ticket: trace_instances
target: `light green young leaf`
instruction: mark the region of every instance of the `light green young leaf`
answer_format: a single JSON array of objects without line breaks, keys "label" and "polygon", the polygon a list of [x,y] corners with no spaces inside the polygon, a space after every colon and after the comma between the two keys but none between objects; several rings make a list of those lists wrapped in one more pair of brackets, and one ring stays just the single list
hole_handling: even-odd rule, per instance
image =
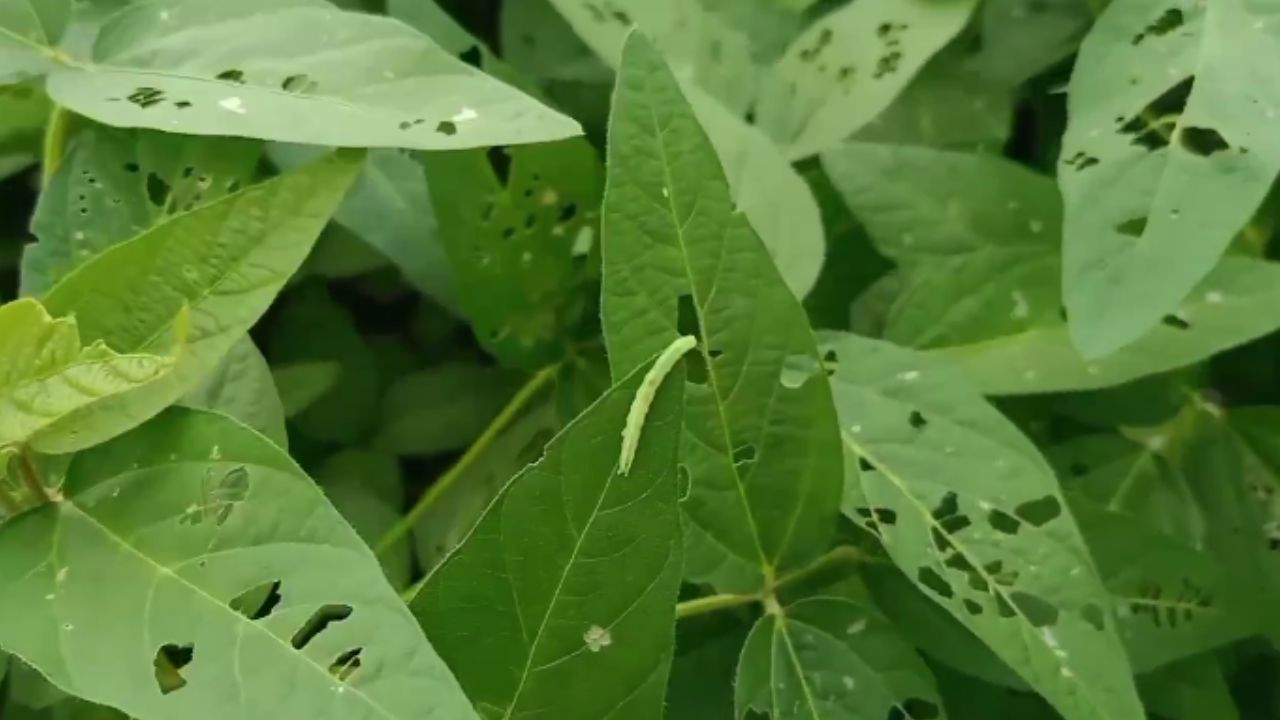
[{"label": "light green young leaf", "polygon": [[1102,357],[1140,338],[1175,308],[1209,272],[1264,199],[1280,169],[1280,137],[1272,130],[1280,113],[1280,91],[1271,78],[1269,60],[1280,54],[1280,27],[1269,4],[1242,0],[1126,0],[1110,3],[1082,46],[1071,82],[1069,97],[1070,122],[1063,144],[1060,178],[1065,204],[1064,289],[1073,342],[1088,359]]},{"label": "light green young leaf", "polygon": [[173,371],[156,383],[68,416],[66,431],[44,438],[45,452],[68,452],[91,446],[149,418],[193,388],[263,314],[287,279],[300,265],[357,172],[363,153],[340,152],[299,170],[239,192],[204,207],[176,217],[128,241],[116,245],[77,268],[50,291],[44,300],[52,315],[76,315],[82,337],[89,343],[101,341],[122,353],[151,353],[166,346],[177,322],[189,306],[191,320],[187,346]]},{"label": "light green young leaf", "polygon": [[[315,474],[316,480],[336,509],[370,547],[376,542],[400,519],[405,491],[399,463],[394,456],[374,451],[346,449],[328,458],[320,465]],[[412,560],[410,544],[402,540],[388,548],[379,558],[392,587],[405,587],[410,584]]]},{"label": "light green young leaf", "polygon": [[804,158],[841,143],[890,105],[927,61],[965,27],[977,0],[861,0],[847,4],[820,19],[795,40],[782,58],[764,76],[757,105],[757,121],[794,158]]},{"label": "light green young leaf", "polygon": [[736,716],[741,720],[753,710],[767,714],[774,720],[882,720],[887,717],[944,718],[942,707],[929,669],[888,620],[870,606],[845,599],[819,598],[804,600],[766,615],[757,622],[743,649],[736,680]]},{"label": "light green young leaf", "polygon": [[1003,159],[934,149],[852,142],[825,152],[821,158],[828,176],[875,241],[879,251],[897,262],[903,283],[888,313],[885,337],[893,342],[918,347],[954,345],[1014,334],[1058,320],[1060,299],[1058,233],[1062,207],[1053,181]]},{"label": "light green young leaf", "polygon": [[127,435],[75,457],[59,501],[29,512],[0,531],[0,645],[32,664],[62,689],[145,720],[250,718],[419,720],[426,717],[475,718],[472,706],[385,579],[373,555],[290,458],[260,436],[219,415],[174,409]]},{"label": "light green young leaf", "polygon": [[23,256],[22,289],[25,294],[41,295],[81,264],[105,250],[150,229],[176,215],[213,202],[251,184],[261,154],[260,143],[222,138],[199,138],[147,131],[121,130],[93,124],[78,131],[71,146],[38,202],[32,228],[40,242],[28,247]]},{"label": "light green young leaf", "polygon": [[959,367],[984,393],[999,395],[1097,389],[1196,363],[1217,353],[1274,331],[1280,324],[1280,318],[1270,311],[1280,300],[1280,265],[1243,257],[1225,257],[1178,309],[1136,342],[1104,358],[1089,362],[1075,347],[1066,324],[1047,325],[1015,335],[931,351]]},{"label": "light green young leaf", "polygon": [[55,66],[55,47],[62,37],[71,15],[72,0],[0,0],[0,83],[16,82],[35,75],[43,74]]},{"label": "light green young leaf", "polygon": [[[1048,464],[1018,430],[945,364],[883,342],[831,332],[820,337],[835,399],[844,441],[866,466],[857,489],[864,499],[854,518],[882,539],[891,557],[915,583],[971,630],[1068,720],[1137,720],[1144,717],[1107,595]],[[825,372],[811,367],[783,378],[791,384]]]},{"label": "light green young leaf", "polygon": [[279,394],[286,418],[292,418],[306,409],[332,389],[342,373],[341,363],[329,361],[316,361],[312,362],[299,362],[272,368],[274,383]]},{"label": "light green young leaf", "polygon": [[686,573],[693,578],[715,582],[720,589],[757,589],[777,571],[804,565],[825,550],[833,530],[839,502],[842,466],[834,412],[823,377],[798,389],[783,388],[778,381],[783,364],[790,355],[818,356],[803,308],[786,286],[745,216],[735,209],[713,149],[670,71],[648,41],[637,32],[628,43],[614,99],[603,226],[605,272],[602,315],[613,376],[623,377],[681,334],[697,334],[701,346],[687,363],[693,372],[682,457],[692,488],[683,504],[691,546]]},{"label": "light green young leaf", "polygon": [[261,433],[283,450],[288,448],[288,438],[285,422],[285,411],[270,368],[252,339],[246,335],[234,344],[214,369],[180,401],[185,406],[220,412]]},{"label": "light green young leaf", "polygon": [[563,356],[565,344],[590,308],[586,296],[595,286],[599,208],[604,176],[595,150],[584,140],[492,151],[505,154],[492,161],[492,155],[478,150],[420,155],[441,229],[442,242],[459,292],[459,303],[481,344],[506,365],[534,369]]},{"label": "light green young leaf", "polygon": [[[184,332],[179,328],[176,337],[170,335],[170,347],[155,346],[152,350],[163,354],[136,353],[120,354],[113,351],[99,338],[85,345],[74,317],[54,319],[36,300],[23,299],[0,306],[0,447],[26,444],[41,452],[57,447],[58,439],[78,430],[75,419],[78,413],[101,411],[111,399],[160,381],[173,371],[183,350]],[[118,433],[130,428],[126,421],[107,432]]]},{"label": "light green young leaf", "polygon": [[159,0],[129,6],[110,18],[98,34],[90,59],[67,61],[50,75],[47,88],[54,100],[102,123],[203,135],[226,135],[335,146],[406,147],[435,150],[554,140],[580,134],[577,123],[456,59],[418,31],[390,18],[339,10],[323,0]]},{"label": "light green young leaf", "polygon": [[410,606],[477,707],[487,717],[508,719],[538,714],[569,720],[608,718],[646,720],[660,717],[673,646],[674,605],[682,567],[676,480],[683,398],[682,372],[675,373],[657,391],[630,474],[624,478],[617,473],[620,434],[646,368],[639,367],[551,441],[542,459],[516,476],[487,511],[467,540],[432,575]]},{"label": "light green young leaf", "polygon": [[503,407],[520,385],[520,374],[498,368],[462,363],[450,363],[419,371],[399,379],[388,387],[382,404],[381,417],[373,442],[378,449],[401,455],[431,456],[461,449],[478,436]]}]

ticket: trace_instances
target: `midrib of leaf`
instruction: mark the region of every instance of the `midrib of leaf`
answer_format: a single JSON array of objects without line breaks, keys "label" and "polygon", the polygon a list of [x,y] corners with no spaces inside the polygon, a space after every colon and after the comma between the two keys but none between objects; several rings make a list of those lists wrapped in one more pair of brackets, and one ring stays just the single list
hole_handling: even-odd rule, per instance
[{"label": "midrib of leaf", "polygon": [[20,43],[39,50],[44,54],[53,58],[55,54],[52,47],[49,43],[49,38],[44,25],[40,17],[35,12],[34,6],[29,2],[21,3],[27,10],[34,21],[34,25],[39,29],[45,43],[42,45],[22,36],[18,35],[6,27],[0,25],[0,33],[11,37]]},{"label": "midrib of leaf", "polygon": [[[789,634],[786,629],[785,610],[779,609],[776,615],[777,626],[774,633],[780,633],[787,650],[788,656],[796,670],[796,674],[799,679],[800,685],[804,692],[805,699],[814,720],[820,720],[820,716],[812,693],[806,680],[803,667],[791,641]],[[774,694],[774,712],[780,707],[777,696]],[[770,682],[771,687],[777,686],[775,682]]]},{"label": "midrib of leaf", "polygon": [[[869,458],[876,466],[880,474],[891,481],[906,500],[912,504],[933,530],[944,535],[966,559],[989,586],[993,593],[999,594],[1023,624],[1025,630],[1019,634],[1025,640],[1026,636],[1025,627],[1033,628],[1031,635],[1036,637],[1051,654],[1055,651],[1040,632],[1034,632],[1034,626],[1021,610],[1000,587],[995,578],[983,568],[983,563],[960,542],[957,537],[938,524],[931,511],[925,506],[908,490],[905,482],[890,469],[891,465],[882,463],[873,452],[869,451],[859,444],[848,432],[842,429],[841,434],[852,449],[857,453]],[[1085,683],[1074,683],[1081,691],[1082,696],[1086,697],[1099,718],[1113,717],[1101,711],[1101,707]]]},{"label": "midrib of leaf", "polygon": [[[672,196],[672,192],[668,192],[665,199],[680,251],[681,264],[690,292],[694,297],[693,305],[700,335],[703,340],[698,347],[704,363],[715,400],[718,422],[727,452],[731,451],[733,444],[725,411],[718,376],[711,358],[707,339],[709,335],[700,298],[696,297],[695,290],[697,286],[689,261],[685,232],[685,225],[681,223]],[[736,491],[759,557],[766,584],[770,584],[773,579],[772,561],[768,558],[760,541],[760,534],[737,465],[730,462]],[[665,134],[652,103],[647,103],[662,167],[664,187],[674,188],[665,142]],[[717,278],[708,294],[714,294],[718,282]],[[725,244],[723,234],[720,240],[722,256]],[[793,515],[791,526],[796,522]],[[780,547],[787,547],[784,541]],[[785,539],[790,537],[790,530]],[[694,211],[698,208],[695,202]]]},{"label": "midrib of leaf", "polygon": [[1136,457],[1110,499],[1106,505],[1106,509],[1111,512],[1121,512],[1125,501],[1131,492],[1139,476],[1139,468],[1155,455],[1150,448],[1144,446]]},{"label": "midrib of leaf", "polygon": [[[154,569],[156,575],[169,577],[232,617],[233,626],[241,628],[246,625],[250,625],[286,650],[289,655],[304,660],[306,665],[315,669],[330,683],[337,681],[327,669],[304,654],[296,651],[280,637],[275,635],[253,621],[249,621],[226,604],[209,594],[202,588],[174,573],[170,567],[160,564],[130,543],[128,539],[119,536],[111,529],[97,521],[93,516],[76,506],[73,498],[67,498],[59,503],[52,540],[52,556],[45,564],[51,560],[58,566],[57,558],[62,532],[64,514],[72,511],[116,544]],[[365,701],[369,707],[388,720],[404,720],[394,715],[359,688],[343,682],[343,686]],[[188,465],[202,467],[203,462],[166,463],[167,468]],[[118,483],[129,477],[127,473],[119,477]],[[58,632],[59,642],[62,642],[63,632]],[[64,656],[69,655],[64,648],[60,648]],[[281,472],[274,468],[263,468],[275,472]],[[153,469],[161,465],[152,465],[146,469]],[[172,519],[178,516],[170,516],[165,519]]]}]

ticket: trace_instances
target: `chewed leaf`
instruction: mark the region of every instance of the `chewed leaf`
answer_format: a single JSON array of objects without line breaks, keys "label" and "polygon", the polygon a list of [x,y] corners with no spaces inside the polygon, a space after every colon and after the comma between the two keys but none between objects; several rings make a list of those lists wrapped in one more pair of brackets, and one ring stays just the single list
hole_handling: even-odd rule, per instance
[{"label": "chewed leaf", "polygon": [[816,346],[803,309],[781,278],[763,243],[733,202],[715,152],[670,70],[648,40],[636,32],[627,43],[614,100],[603,224],[604,282],[602,312],[613,377],[625,376],[681,335],[696,335],[700,346],[685,358],[690,384],[682,463],[689,472],[691,491],[684,505],[691,551],[686,572],[694,578],[755,590],[771,573],[805,564],[825,550],[837,515],[842,465],[830,396],[823,377],[796,388],[783,387],[779,378],[784,363],[792,354],[817,360]]},{"label": "chewed leaf", "polygon": [[1069,720],[1135,720],[1143,716],[1106,593],[1049,466],[1025,437],[948,366],[892,344],[831,332],[820,337],[834,370],[830,380],[846,445],[873,471],[861,473],[858,489],[865,506],[856,509],[852,518],[881,539],[893,560],[919,587],[972,631]]},{"label": "chewed leaf", "polygon": [[1280,93],[1270,73],[1270,61],[1280,53],[1280,27],[1269,4],[1237,0],[1133,0],[1111,3],[1082,45],[1069,91],[1070,123],[1064,140],[1059,178],[1066,204],[1064,290],[1074,343],[1087,358],[1103,357],[1137,339],[1167,316],[1211,269],[1266,196],[1280,168],[1280,143],[1273,129],[1280,114]]},{"label": "chewed leaf", "polygon": [[887,717],[920,720],[940,720],[945,717],[930,670],[891,624],[873,608],[846,599],[824,598],[805,600],[760,618],[747,640],[738,667],[736,686],[736,716],[743,719],[753,710],[767,714],[774,720],[883,720]]},{"label": "chewed leaf", "polygon": [[0,544],[0,645],[34,666],[64,690],[144,720],[254,718],[418,720],[425,717],[475,718],[472,706],[385,579],[373,555],[294,462],[260,436],[223,417],[191,410],[172,410],[131,433],[77,456],[69,468],[62,501],[31,511],[3,527]]},{"label": "chewed leaf", "polygon": [[459,548],[434,571],[412,604],[413,610],[473,701],[495,711],[491,717],[515,718],[535,715],[571,719],[649,720],[662,716],[663,695],[673,648],[674,605],[682,567],[676,460],[680,444],[684,384],[678,371],[658,389],[633,466],[625,477],[618,468],[618,440],[646,369],[639,368],[604,395],[549,443],[542,458],[512,479]]},{"label": "chewed leaf", "polygon": [[[68,419],[78,412],[88,412],[102,405],[108,398],[141,388],[162,378],[173,370],[186,339],[184,334],[174,339],[176,345],[163,355],[142,353],[118,354],[99,341],[83,345],[75,318],[54,319],[36,300],[23,299],[0,306],[0,446],[29,444],[39,450],[44,447],[44,435],[56,436],[72,427]],[[129,429],[127,425],[116,429],[122,431]]]},{"label": "chewed leaf", "polygon": [[257,0],[162,0],[126,7],[107,22],[96,39],[91,60],[71,63],[54,71],[48,79],[49,95],[77,112],[110,125],[349,147],[408,147],[434,150],[546,141],[580,134],[577,123],[460,61],[418,31],[390,18],[339,10],[323,0],[280,0],[266,4]]}]

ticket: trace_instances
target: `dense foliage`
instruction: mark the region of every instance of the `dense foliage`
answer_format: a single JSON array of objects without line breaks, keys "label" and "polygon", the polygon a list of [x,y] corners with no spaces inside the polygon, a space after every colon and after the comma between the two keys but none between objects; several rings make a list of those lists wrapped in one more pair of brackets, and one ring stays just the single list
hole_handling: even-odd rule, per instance
[{"label": "dense foliage", "polygon": [[0,719],[441,720],[540,718],[599,720],[1276,720],[1280,713],[1280,270],[1273,258],[1280,151],[1280,0],[440,0],[0,0]]}]

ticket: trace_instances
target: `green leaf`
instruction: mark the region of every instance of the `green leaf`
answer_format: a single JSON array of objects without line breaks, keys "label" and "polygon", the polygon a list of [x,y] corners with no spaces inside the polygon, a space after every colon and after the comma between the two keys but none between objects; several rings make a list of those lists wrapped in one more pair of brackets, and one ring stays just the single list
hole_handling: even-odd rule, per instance
[{"label": "green leaf", "polygon": [[[260,436],[219,415],[175,409],[127,435],[75,457],[59,501],[30,512],[0,529],[0,575],[10,579],[0,590],[0,645],[32,664],[65,691],[118,708],[139,719],[252,717],[307,718],[473,718],[469,702],[385,580],[373,555],[290,459]],[[270,588],[262,604],[246,603],[247,597],[260,598],[262,587]]]},{"label": "green leaf", "polygon": [[60,40],[70,18],[72,7],[72,0],[0,0],[0,83],[16,82],[46,72],[55,66],[54,47]]},{"label": "green leaf", "polygon": [[757,108],[758,123],[796,159],[809,156],[841,143],[886,108],[933,55],[949,42],[966,24],[977,2],[973,0],[861,0],[847,4],[820,19],[794,40],[783,57],[773,65],[762,81]]},{"label": "green leaf", "polygon": [[283,450],[288,448],[288,438],[285,423],[285,412],[270,369],[265,359],[251,338],[245,336],[234,344],[221,361],[196,388],[186,394],[180,403],[189,407],[211,410],[224,414],[261,433]]},{"label": "green leaf", "polygon": [[823,167],[856,216],[867,228],[881,253],[897,262],[903,284],[888,313],[885,337],[895,343],[920,347],[953,345],[1011,335],[1058,320],[1060,298],[1058,245],[1061,205],[1053,181],[1003,159],[923,148],[848,142],[823,154]]},{"label": "green leaf", "polygon": [[458,288],[459,302],[482,345],[506,365],[534,369],[563,356],[565,344],[588,310],[587,290],[594,291],[599,208],[604,181],[596,152],[586,141],[572,140],[559,143],[527,146],[485,153],[479,150],[420,155],[440,225],[442,241]]},{"label": "green leaf", "polygon": [[[836,367],[830,381],[845,442],[865,465],[858,486],[863,502],[853,517],[882,539],[891,557],[915,583],[964,624],[1069,720],[1135,720],[1143,716],[1107,596],[1050,468],[1031,443],[950,368],[911,351],[848,334],[830,333],[821,337],[828,368]],[[790,383],[806,379],[791,372]]]},{"label": "green leaf", "polygon": [[520,375],[502,369],[470,364],[454,363],[434,367],[405,376],[388,387],[382,406],[382,416],[373,442],[377,448],[394,454],[428,456],[445,453],[463,448],[483,431],[520,385]]},{"label": "green leaf", "polygon": [[1240,714],[1237,709],[1219,661],[1210,655],[1199,655],[1168,666],[1155,673],[1139,678],[1140,688],[1148,708],[1151,712],[1170,720],[1200,720],[1207,718],[1226,720],[1239,720]]},{"label": "green leaf", "polygon": [[[27,444],[44,453],[58,446],[59,439],[80,432],[76,418],[79,414],[99,412],[114,398],[158,382],[174,371],[184,340],[184,333],[180,328],[167,349],[159,346],[153,349],[166,354],[131,353],[118,355],[99,338],[85,345],[75,317],[55,319],[35,300],[23,299],[0,306],[0,406],[0,447]],[[130,425],[122,422],[106,432],[117,433],[128,429]]]},{"label": "green leaf", "polygon": [[454,58],[422,34],[393,19],[338,10],[322,0],[225,0],[211,4],[202,0],[159,0],[129,6],[107,20],[97,37],[90,60],[68,62],[48,77],[49,94],[59,103],[105,124],[166,130],[199,135],[227,135],[323,145],[447,149],[554,140],[581,133],[577,123]]},{"label": "green leaf", "polygon": [[55,286],[44,299],[53,315],[75,314],[83,338],[90,343],[101,341],[121,353],[152,353],[169,341],[176,321],[190,308],[189,342],[174,370],[159,382],[67,417],[68,431],[44,439],[45,452],[68,452],[92,445],[152,416],[193,388],[221,359],[265,311],[290,275],[298,268],[352,180],[362,158],[360,153],[340,152],[290,174],[251,187],[209,205],[174,218],[89,260]]},{"label": "green leaf", "polygon": [[1280,26],[1268,22],[1272,9],[1246,0],[1192,1],[1128,0],[1111,3],[1083,43],[1072,78],[1069,96],[1070,123],[1063,144],[1060,178],[1065,204],[1064,287],[1073,340],[1087,358],[1100,358],[1140,338],[1175,308],[1211,270],[1228,245],[1261,204],[1280,168],[1280,145],[1272,131],[1280,104],[1280,93],[1261,68],[1280,52]]},{"label": "green leaf", "polygon": [[736,689],[737,718],[744,718],[750,710],[768,713],[773,720],[882,720],[887,717],[943,718],[941,704],[929,670],[891,624],[873,608],[846,599],[822,598],[806,600],[763,616],[746,641],[737,674]]},{"label": "green leaf", "polygon": [[22,291],[31,295],[43,295],[70,272],[103,251],[178,215],[219,200],[251,183],[261,154],[260,143],[222,138],[198,138],[147,131],[120,130],[93,124],[77,132],[74,142],[39,199],[32,229],[40,241],[26,249],[23,259]]},{"label": "green leaf", "polygon": [[987,341],[936,350],[932,354],[940,356],[959,367],[986,394],[1022,394],[1101,388],[1196,363],[1217,353],[1274,331],[1280,324],[1280,319],[1269,311],[1280,301],[1280,267],[1273,263],[1241,257],[1225,257],[1180,308],[1136,342],[1104,358],[1089,361],[1075,348],[1066,324],[1054,324]]},{"label": "green leaf", "polygon": [[559,718],[631,718],[649,720],[660,716],[673,645],[674,604],[682,565],[676,492],[683,389],[678,372],[658,389],[631,472],[626,478],[617,474],[619,435],[645,370],[639,367],[551,441],[542,459],[516,476],[488,510],[468,539],[431,575],[411,607],[471,698],[487,717],[515,718],[535,712]]},{"label": "green leaf", "polygon": [[49,112],[48,102],[43,93],[30,84],[0,85],[0,180],[5,178],[34,164],[39,160],[42,134]]},{"label": "green leaf", "polygon": [[338,362],[316,361],[314,362],[301,362],[272,368],[273,377],[286,417],[292,418],[310,406],[329,391],[339,379],[343,368]]},{"label": "green leaf", "polygon": [[691,578],[714,581],[720,589],[757,589],[776,572],[805,564],[825,550],[833,531],[840,495],[841,459],[834,413],[824,378],[794,390],[779,385],[779,374],[788,355],[818,355],[803,309],[788,289],[744,215],[735,209],[714,151],[669,69],[651,45],[637,32],[628,43],[614,101],[603,226],[605,273],[602,316],[614,378],[627,374],[681,334],[696,333],[702,344],[687,363],[692,377],[681,462],[690,474],[691,492],[683,504],[691,546],[686,572]]},{"label": "green leaf", "polygon": [[705,615],[700,619],[684,618],[677,625],[677,649],[667,690],[665,719],[670,720],[734,720],[734,676],[741,650],[752,624],[725,614]]},{"label": "green leaf", "polygon": [[[400,516],[405,492],[400,467],[395,457],[380,452],[348,449],[331,456],[322,463],[315,473],[316,481],[337,510],[367,544],[371,546],[393,527]],[[404,587],[410,584],[412,559],[410,545],[406,540],[393,545],[379,558],[392,587]]]}]

